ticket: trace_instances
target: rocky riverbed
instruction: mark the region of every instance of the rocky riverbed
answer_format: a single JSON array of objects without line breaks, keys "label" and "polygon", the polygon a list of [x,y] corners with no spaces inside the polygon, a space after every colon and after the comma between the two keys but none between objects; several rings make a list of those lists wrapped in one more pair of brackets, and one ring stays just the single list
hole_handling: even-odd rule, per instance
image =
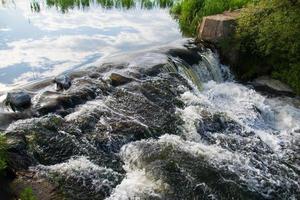
[{"label": "rocky riverbed", "polygon": [[299,161],[300,141],[300,99],[284,96],[265,96],[255,91],[251,85],[243,85],[236,82],[228,67],[220,64],[217,53],[202,46],[195,45],[192,41],[184,40],[163,47],[109,58],[101,65],[70,73],[72,85],[69,89],[57,91],[55,85],[51,80],[47,80],[19,88],[31,95],[32,102],[31,107],[21,112],[2,110],[0,125],[8,139],[8,168],[18,176],[9,184],[16,194],[25,185],[30,185],[38,199],[121,199],[287,199],[300,199],[300,165]]}]

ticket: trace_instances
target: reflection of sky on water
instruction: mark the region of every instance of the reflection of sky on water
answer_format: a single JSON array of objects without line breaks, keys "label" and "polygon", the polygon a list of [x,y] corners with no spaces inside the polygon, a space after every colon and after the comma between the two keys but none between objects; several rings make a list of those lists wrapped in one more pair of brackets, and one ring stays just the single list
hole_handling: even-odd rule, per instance
[{"label": "reflection of sky on water", "polygon": [[21,0],[16,0],[15,6],[11,5],[7,7],[0,7],[0,90],[4,90],[6,86],[13,84],[23,84],[34,80],[59,74],[65,71],[75,69],[84,66],[94,64],[110,54],[119,53],[146,48],[170,42],[181,37],[177,24],[169,15],[168,10],[156,8],[149,10],[134,9],[124,10],[116,9],[106,10],[94,4],[84,11],[76,9],[70,10],[64,14],[58,11],[54,8],[49,8],[42,3],[40,13],[35,13],[31,11],[29,1]]}]

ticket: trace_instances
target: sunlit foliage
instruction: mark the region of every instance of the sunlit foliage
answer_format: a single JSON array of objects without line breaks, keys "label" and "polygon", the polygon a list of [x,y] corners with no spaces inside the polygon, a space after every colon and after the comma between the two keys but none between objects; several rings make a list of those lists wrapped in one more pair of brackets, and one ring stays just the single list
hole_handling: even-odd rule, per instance
[{"label": "sunlit foliage", "polygon": [[201,21],[202,17],[209,15],[220,13],[227,10],[232,10],[237,9],[242,7],[248,3],[254,0],[182,0],[174,5],[171,10],[171,13],[178,19],[181,30],[185,35],[191,36],[195,35],[198,25]]},{"label": "sunlit foliage", "polygon": [[264,68],[268,66],[271,75],[289,84],[298,93],[300,93],[300,14],[300,2],[296,0],[261,0],[257,5],[253,4],[244,9],[241,17],[238,22],[238,37],[241,43],[241,50],[252,59],[254,57],[258,60],[264,60],[265,64],[264,66],[258,65],[253,65],[248,67],[248,76],[251,76],[258,71],[263,70],[256,67]]}]

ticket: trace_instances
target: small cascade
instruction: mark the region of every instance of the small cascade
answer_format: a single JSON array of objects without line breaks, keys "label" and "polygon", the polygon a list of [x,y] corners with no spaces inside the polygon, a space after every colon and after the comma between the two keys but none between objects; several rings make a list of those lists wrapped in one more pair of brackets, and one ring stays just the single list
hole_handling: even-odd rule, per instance
[{"label": "small cascade", "polygon": [[[244,85],[236,83],[228,67],[220,64],[217,54],[208,49],[191,49],[181,46],[174,49],[162,49],[152,52],[142,52],[122,58],[117,58],[118,63],[109,62],[97,67],[87,69],[82,76],[74,76],[70,89],[62,92],[50,91],[55,88],[48,86],[34,93],[32,109],[39,111],[34,117],[24,116],[24,120],[14,120],[4,132],[11,144],[8,149],[10,162],[14,170],[28,169],[57,186],[58,190],[70,199],[108,200],[153,199],[161,200],[182,199],[243,199],[247,200],[266,199],[300,199],[299,169],[300,131],[300,107],[295,106],[297,99],[279,98],[269,98]],[[118,74],[117,84],[112,85],[111,73]]]},{"label": "small cascade", "polygon": [[169,57],[170,62],[164,66],[165,72],[171,72],[178,73],[185,77],[185,78],[193,83],[199,91],[203,90],[203,83],[207,82],[212,80],[219,83],[224,81],[226,77],[231,77],[230,70],[224,69],[229,67],[221,65],[219,60],[218,55],[211,50],[207,49],[203,52],[198,52],[201,58],[198,63],[190,65],[188,62],[181,58],[172,56]]}]

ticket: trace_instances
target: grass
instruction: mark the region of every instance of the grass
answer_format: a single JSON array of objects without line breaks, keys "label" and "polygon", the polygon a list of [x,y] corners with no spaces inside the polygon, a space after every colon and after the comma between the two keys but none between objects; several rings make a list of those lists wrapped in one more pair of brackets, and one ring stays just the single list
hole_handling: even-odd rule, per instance
[{"label": "grass", "polygon": [[228,10],[232,10],[236,9],[241,8],[246,5],[250,2],[253,2],[253,0],[183,0],[179,2],[174,4],[171,10],[171,12],[176,19],[178,20],[182,33],[187,36],[195,36],[197,28],[199,24],[204,16],[216,14],[221,13]]}]

